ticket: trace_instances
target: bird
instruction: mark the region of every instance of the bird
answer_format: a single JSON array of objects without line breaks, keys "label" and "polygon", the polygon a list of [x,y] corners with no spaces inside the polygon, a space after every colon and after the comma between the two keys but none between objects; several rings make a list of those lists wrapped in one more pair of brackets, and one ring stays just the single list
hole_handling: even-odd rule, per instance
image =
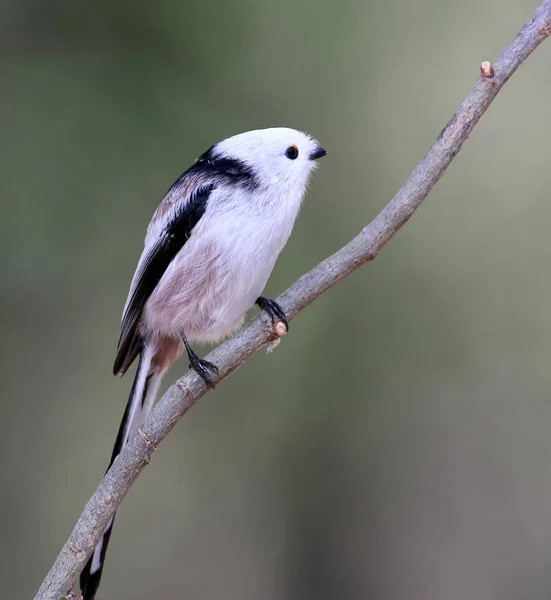
[{"label": "bird", "polygon": [[[211,146],[170,187],[155,211],[146,232],[144,247],[135,272],[124,308],[113,373],[122,377],[137,357],[139,363],[109,463],[109,469],[125,444],[144,421],[154,404],[162,378],[168,368],[186,351],[189,365],[209,387],[214,386],[218,369],[216,365],[197,356],[190,343],[215,343],[242,327],[247,312],[255,305],[269,314],[273,324],[280,320],[289,328],[284,311],[274,300],[261,296],[278,256],[289,238],[318,159],[326,155],[326,150],[307,134],[287,127],[274,127],[240,133]],[[83,600],[93,600],[98,590],[114,521],[113,517],[80,576],[80,584]]]}]

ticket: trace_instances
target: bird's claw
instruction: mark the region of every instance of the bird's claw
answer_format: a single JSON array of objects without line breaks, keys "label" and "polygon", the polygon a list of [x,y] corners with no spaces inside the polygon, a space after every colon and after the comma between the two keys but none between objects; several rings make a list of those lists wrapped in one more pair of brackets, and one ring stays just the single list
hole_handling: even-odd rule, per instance
[{"label": "bird's claw", "polygon": [[277,321],[281,321],[285,326],[288,332],[289,330],[289,325],[287,321],[285,313],[278,303],[271,299],[263,297],[259,297],[256,302],[260,309],[266,312],[270,317],[273,325],[275,326]]},{"label": "bird's claw", "polygon": [[189,367],[195,371],[203,380],[207,386],[214,388],[215,386],[211,371],[214,375],[218,375],[219,370],[217,366],[213,363],[204,359],[201,359],[197,357],[192,358],[190,357],[191,363],[190,361]]}]

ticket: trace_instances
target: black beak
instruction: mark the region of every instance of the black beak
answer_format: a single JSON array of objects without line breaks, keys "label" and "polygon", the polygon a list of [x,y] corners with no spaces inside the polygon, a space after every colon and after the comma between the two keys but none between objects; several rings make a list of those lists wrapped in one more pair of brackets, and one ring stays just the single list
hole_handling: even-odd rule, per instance
[{"label": "black beak", "polygon": [[315,149],[309,156],[310,161],[311,160],[316,160],[323,157],[327,154],[327,151],[323,148],[319,146],[315,148]]}]

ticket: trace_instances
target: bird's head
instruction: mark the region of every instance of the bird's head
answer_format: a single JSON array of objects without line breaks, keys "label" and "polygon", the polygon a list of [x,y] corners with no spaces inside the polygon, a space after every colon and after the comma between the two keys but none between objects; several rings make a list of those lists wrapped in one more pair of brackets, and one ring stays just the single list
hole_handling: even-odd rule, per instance
[{"label": "bird's head", "polygon": [[277,187],[285,190],[292,189],[302,190],[306,187],[309,176],[315,167],[317,159],[325,156],[326,151],[318,145],[318,142],[305,133],[290,128],[279,127],[249,131],[233,136],[215,145],[211,150],[214,157],[237,161],[250,170],[259,186],[263,188]]}]

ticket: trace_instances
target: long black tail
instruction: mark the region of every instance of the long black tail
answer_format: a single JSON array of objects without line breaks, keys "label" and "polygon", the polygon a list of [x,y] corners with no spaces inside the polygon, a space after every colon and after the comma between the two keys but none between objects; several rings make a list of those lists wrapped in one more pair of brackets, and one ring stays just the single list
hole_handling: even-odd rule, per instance
[{"label": "long black tail", "polygon": [[[163,373],[153,372],[152,365],[153,351],[146,346],[141,352],[137,371],[134,380],[129,398],[119,429],[109,465],[108,470],[123,447],[145,419],[153,406],[162,377]],[[97,546],[81,574],[80,579],[81,592],[84,600],[93,600],[97,592],[101,579],[107,549],[111,535],[115,517],[113,516]]]}]

